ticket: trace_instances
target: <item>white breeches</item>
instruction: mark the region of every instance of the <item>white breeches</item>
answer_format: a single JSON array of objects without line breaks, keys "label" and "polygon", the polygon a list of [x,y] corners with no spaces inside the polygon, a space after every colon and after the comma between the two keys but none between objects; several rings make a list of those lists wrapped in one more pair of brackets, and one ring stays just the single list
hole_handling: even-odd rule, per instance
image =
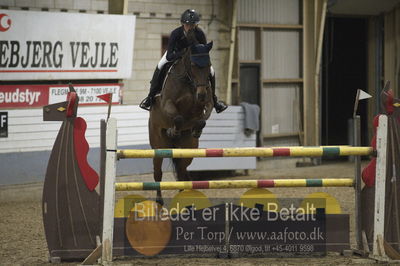
[{"label": "white breeches", "polygon": [[157,67],[160,71],[166,63],[169,62],[166,58],[167,52],[165,52],[158,64]]}]

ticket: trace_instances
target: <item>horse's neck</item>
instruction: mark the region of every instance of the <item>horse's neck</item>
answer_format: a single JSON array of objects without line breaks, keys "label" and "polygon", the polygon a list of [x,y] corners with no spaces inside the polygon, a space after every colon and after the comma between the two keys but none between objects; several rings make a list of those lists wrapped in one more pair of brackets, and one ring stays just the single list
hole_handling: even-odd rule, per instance
[{"label": "horse's neck", "polygon": [[184,75],[186,70],[184,61],[183,60],[183,59],[180,60],[174,63],[173,68],[171,70],[178,76]]},{"label": "horse's neck", "polygon": [[[188,74],[187,72],[185,58],[183,58],[180,60],[175,62],[171,68],[170,69],[169,73],[170,79],[172,79],[176,86],[172,86],[173,91],[177,93],[177,97],[178,96],[186,91],[191,92],[193,91],[189,88],[186,87],[190,86],[188,82]],[[177,88],[180,87],[180,89]]]},{"label": "horse's neck", "polygon": [[171,65],[166,66],[168,67],[167,71],[162,81],[161,92],[162,95],[162,92],[164,89],[166,83],[172,71],[173,70],[176,63],[176,62]]},{"label": "horse's neck", "polygon": [[174,103],[182,113],[183,115],[188,116],[201,116],[204,112],[205,106],[208,104],[202,104],[198,103],[195,99],[195,94],[188,79],[187,67],[190,67],[190,60],[189,58],[190,54],[185,54],[183,58],[178,61],[176,61],[169,71],[169,79],[172,79],[167,83],[165,85],[163,94],[163,101],[172,100]]},{"label": "horse's neck", "polygon": [[190,67],[190,58],[188,53],[185,53],[183,57],[178,61],[175,64],[175,68],[178,73],[182,75],[185,75],[187,72],[187,67]]}]

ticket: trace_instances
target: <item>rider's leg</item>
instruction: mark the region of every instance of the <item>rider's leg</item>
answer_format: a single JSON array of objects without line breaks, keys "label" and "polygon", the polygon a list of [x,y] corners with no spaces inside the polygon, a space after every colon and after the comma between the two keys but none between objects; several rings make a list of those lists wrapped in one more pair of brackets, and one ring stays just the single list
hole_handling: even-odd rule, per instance
[{"label": "rider's leg", "polygon": [[224,111],[228,106],[223,102],[218,100],[217,96],[215,94],[215,76],[215,72],[212,66],[211,65],[210,72],[210,79],[212,91],[213,95],[214,107],[217,113],[220,113]]},{"label": "rider's leg", "polygon": [[159,62],[156,69],[155,70],[152,79],[150,83],[151,84],[149,93],[147,97],[143,100],[139,106],[143,109],[148,110],[150,110],[150,108],[153,103],[155,95],[159,92],[161,88],[160,84],[161,82],[160,77],[160,73],[162,72],[164,65],[168,62],[166,58],[166,51],[165,53]]}]

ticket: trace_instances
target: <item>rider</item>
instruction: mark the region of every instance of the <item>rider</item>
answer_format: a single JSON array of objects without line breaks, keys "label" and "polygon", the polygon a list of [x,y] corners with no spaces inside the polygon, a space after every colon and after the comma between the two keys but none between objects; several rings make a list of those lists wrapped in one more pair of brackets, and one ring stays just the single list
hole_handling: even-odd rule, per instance
[{"label": "rider", "polygon": [[[159,62],[151,80],[151,84],[150,91],[147,97],[141,102],[140,107],[146,110],[150,110],[151,105],[153,104],[155,95],[161,90],[162,82],[163,68],[166,63],[175,61],[183,55],[184,49],[190,46],[186,37],[187,32],[191,29],[193,29],[196,37],[200,44],[207,44],[206,37],[203,31],[197,26],[200,20],[200,16],[195,10],[187,9],[181,16],[181,21],[182,25],[171,32],[168,45],[168,49]],[[214,107],[217,113],[224,111],[227,107],[226,103],[219,101],[215,93],[215,73],[213,68],[211,65],[210,74],[210,79],[214,103]]]}]

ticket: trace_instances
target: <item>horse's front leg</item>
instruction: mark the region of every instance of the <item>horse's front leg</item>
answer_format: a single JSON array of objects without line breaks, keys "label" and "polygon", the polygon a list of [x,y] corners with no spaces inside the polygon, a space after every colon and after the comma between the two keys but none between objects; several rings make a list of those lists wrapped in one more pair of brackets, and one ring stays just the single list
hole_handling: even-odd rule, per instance
[{"label": "horse's front leg", "polygon": [[196,121],[194,126],[192,130],[192,136],[195,138],[200,138],[200,137],[202,133],[203,128],[206,126],[206,121],[204,120],[199,120],[197,121]]},{"label": "horse's front leg", "polygon": [[[162,180],[162,166],[163,158],[153,158],[153,160],[154,178],[155,182],[161,182]],[[157,192],[156,202],[163,206],[164,204],[163,197],[162,199],[162,194],[160,189],[158,189]]]}]

